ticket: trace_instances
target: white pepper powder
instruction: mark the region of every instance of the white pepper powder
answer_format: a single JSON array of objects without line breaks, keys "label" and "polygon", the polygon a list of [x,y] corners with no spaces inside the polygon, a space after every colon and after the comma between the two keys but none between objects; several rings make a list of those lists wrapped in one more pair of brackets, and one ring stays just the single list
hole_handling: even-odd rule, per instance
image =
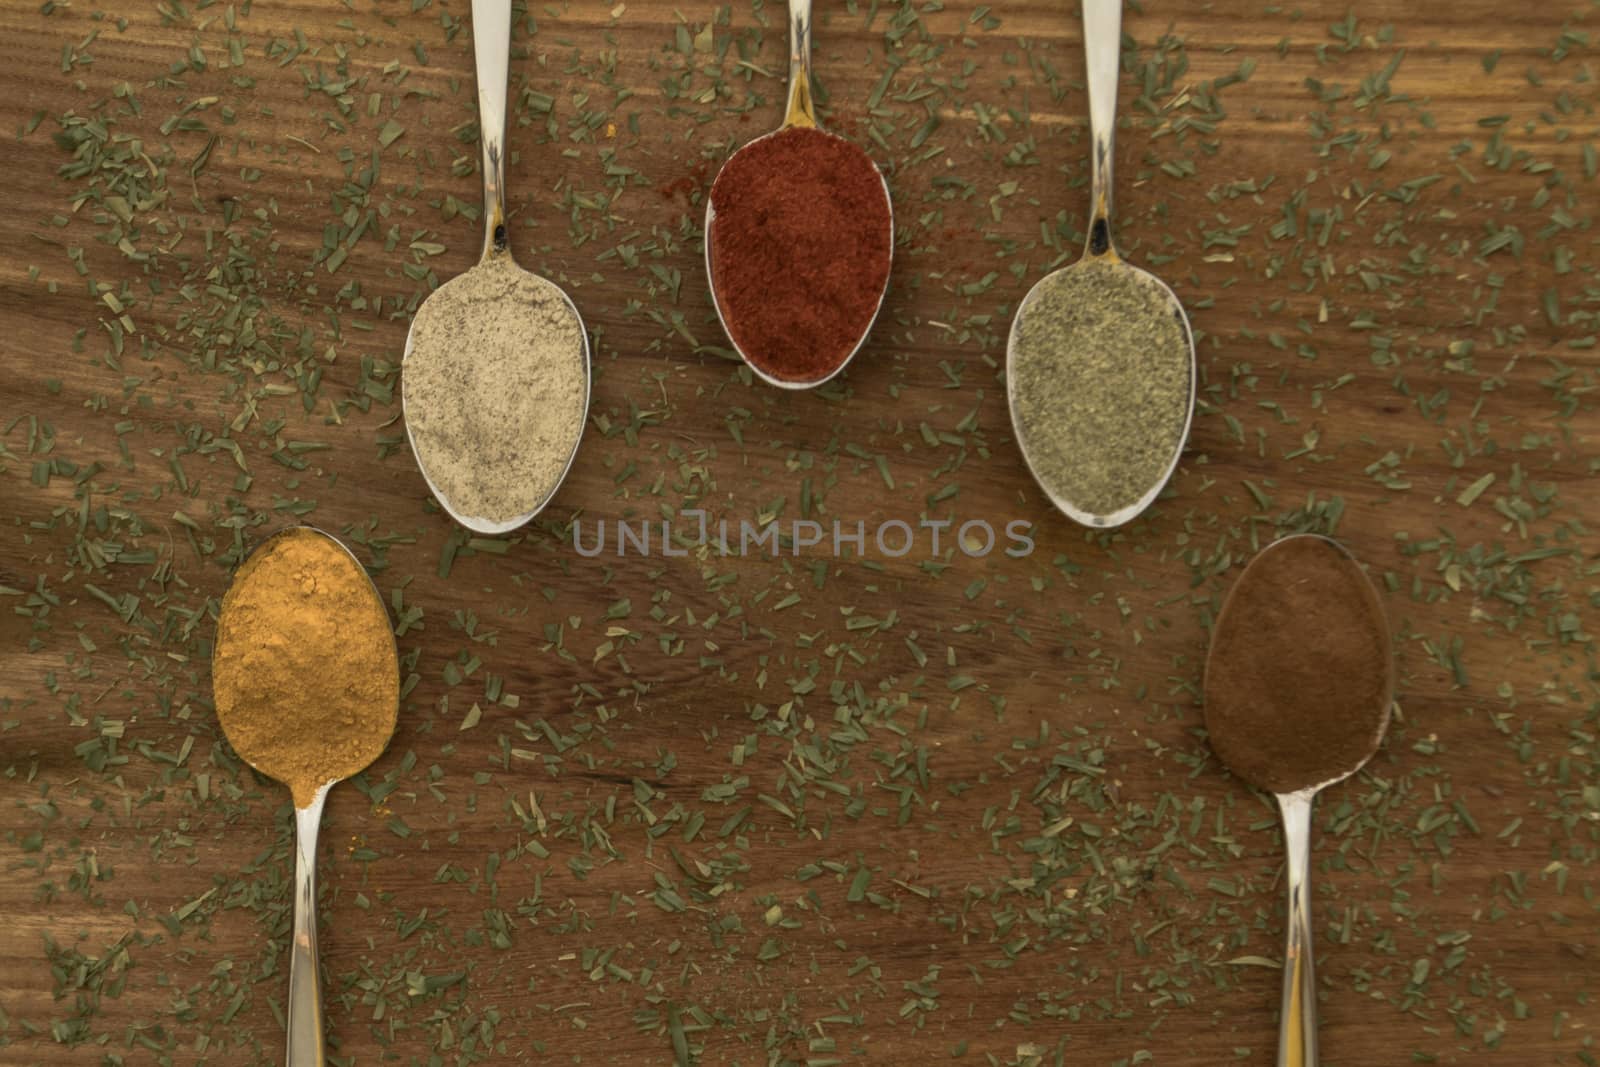
[{"label": "white pepper powder", "polygon": [[553,495],[581,438],[587,403],[586,359],[581,328],[559,287],[519,268],[509,254],[496,254],[441,286],[419,309],[412,326],[411,345],[401,371],[405,415],[420,468],[456,513],[491,522],[509,522],[538,509]]}]

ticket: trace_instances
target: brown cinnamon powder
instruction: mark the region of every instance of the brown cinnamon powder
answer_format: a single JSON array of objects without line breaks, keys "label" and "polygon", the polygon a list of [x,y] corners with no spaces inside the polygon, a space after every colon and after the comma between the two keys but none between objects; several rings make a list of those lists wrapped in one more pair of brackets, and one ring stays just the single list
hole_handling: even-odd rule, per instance
[{"label": "brown cinnamon powder", "polygon": [[1378,597],[1356,561],[1335,542],[1316,535],[1286,537],[1263,551],[1249,565],[1229,593],[1213,633],[1204,682],[1205,715],[1211,746],[1235,775],[1264,790],[1282,794],[1323,784],[1356,770],[1376,748],[1387,723],[1393,684],[1393,667],[1388,626]]}]

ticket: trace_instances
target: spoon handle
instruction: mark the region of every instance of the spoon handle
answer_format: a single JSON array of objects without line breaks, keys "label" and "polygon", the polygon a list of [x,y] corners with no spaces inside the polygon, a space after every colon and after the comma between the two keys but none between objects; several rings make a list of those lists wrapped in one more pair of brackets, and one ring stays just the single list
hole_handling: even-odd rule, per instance
[{"label": "spoon handle", "polygon": [[812,63],[811,44],[812,0],[788,0],[790,53],[788,97],[784,126],[816,127],[811,71]]},{"label": "spoon handle", "polygon": [[324,1030],[318,966],[315,863],[319,824],[329,786],[322,786],[305,808],[296,807],[294,923],[290,965],[290,988],[287,1015],[288,1044],[287,1067],[325,1067]]},{"label": "spoon handle", "polygon": [[504,157],[511,22],[511,0],[472,0],[472,30],[475,60],[482,162],[485,231],[484,257],[507,248]]},{"label": "spoon handle", "polygon": [[1306,790],[1278,796],[1286,844],[1288,902],[1277,1067],[1317,1067],[1318,1061],[1314,945],[1310,908],[1310,852],[1311,820],[1314,792]]},{"label": "spoon handle", "polygon": [[1081,0],[1092,147],[1092,199],[1087,254],[1098,256],[1113,251],[1110,218],[1112,198],[1113,155],[1121,49],[1122,0]]}]

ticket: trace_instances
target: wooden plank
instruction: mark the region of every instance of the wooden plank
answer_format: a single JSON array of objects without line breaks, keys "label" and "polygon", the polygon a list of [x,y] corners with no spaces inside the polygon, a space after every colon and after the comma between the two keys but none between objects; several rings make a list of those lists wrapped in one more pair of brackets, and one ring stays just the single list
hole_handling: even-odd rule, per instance
[{"label": "wooden plank", "polygon": [[[1087,180],[1077,17],[1059,4],[821,9],[817,59],[832,126],[862,141],[891,175],[900,237],[890,299],[869,347],[837,389],[794,397],[754,385],[723,357],[701,269],[702,194],[727,151],[776,121],[785,53],[780,9],[686,9],[649,0],[536,10],[519,24],[511,178],[514,251],[570,291],[597,337],[594,424],[550,519],[500,553],[470,550],[427,497],[386,394],[416,299],[475,258],[477,187],[466,5],[152,5],[117,12],[0,2],[0,95],[11,195],[0,281],[0,474],[8,507],[0,554],[0,1061],[271,1062],[281,1058],[290,820],[283,791],[240,770],[214,729],[205,659],[232,552],[298,515],[346,537],[396,602],[423,612],[399,638],[416,676],[393,747],[363,782],[335,790],[323,834],[329,1029],[351,1062],[672,1062],[676,1031],[699,1063],[1272,1063],[1279,952],[1278,847],[1271,811],[1208,760],[1194,698],[1209,618],[1238,565],[1279,530],[1316,526],[1339,501],[1338,535],[1386,581],[1402,664],[1401,721],[1370,774],[1323,799],[1317,880],[1324,1058],[1332,1064],[1470,1061],[1494,1046],[1519,1065],[1588,1062],[1596,981],[1593,651],[1582,627],[1594,592],[1593,212],[1594,16],[1579,5],[1393,4],[1274,7],[1227,2],[1130,12],[1117,197],[1121,246],[1175,284],[1199,331],[1204,405],[1172,490],[1147,519],[1113,537],[1088,537],[1051,513],[1023,471],[1005,414],[1003,340],[1017,299],[1080,245]],[[1032,554],[901,558],[580,556],[569,531],[698,507],[727,520],[1032,522]],[[322,371],[310,412],[286,364]],[[486,699],[490,673],[517,706]]]}]

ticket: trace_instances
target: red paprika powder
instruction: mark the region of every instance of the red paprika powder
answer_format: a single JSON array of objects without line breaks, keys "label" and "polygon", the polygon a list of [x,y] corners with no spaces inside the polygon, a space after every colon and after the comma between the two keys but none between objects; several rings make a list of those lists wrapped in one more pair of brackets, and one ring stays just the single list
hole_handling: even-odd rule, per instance
[{"label": "red paprika powder", "polygon": [[732,340],[753,365],[774,379],[806,383],[827,378],[847,360],[871,325],[888,280],[892,250],[892,219],[881,176],[869,158],[851,142],[814,128],[789,127],[750,143],[728,161],[711,188],[712,222],[707,236],[711,279],[718,309]]}]

